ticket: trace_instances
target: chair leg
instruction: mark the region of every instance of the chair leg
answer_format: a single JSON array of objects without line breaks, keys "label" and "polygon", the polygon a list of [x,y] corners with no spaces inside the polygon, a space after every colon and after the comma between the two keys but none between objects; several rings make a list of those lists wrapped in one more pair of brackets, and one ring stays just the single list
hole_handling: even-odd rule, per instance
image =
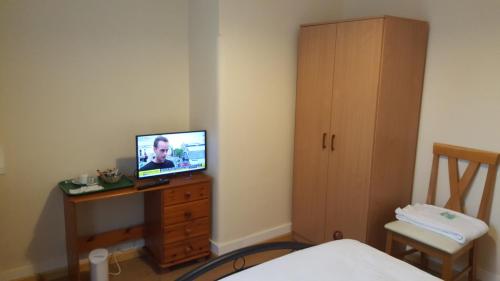
[{"label": "chair leg", "polygon": [[470,249],[469,254],[469,265],[471,268],[470,272],[469,270],[468,279],[470,281],[476,281],[476,268],[475,249],[475,245]]},{"label": "chair leg", "polygon": [[443,257],[443,262],[441,278],[445,281],[452,281],[453,279],[453,265],[451,257],[445,257],[444,259]]},{"label": "chair leg", "polygon": [[392,255],[392,247],[393,241],[392,237],[393,235],[391,231],[387,231],[386,242],[386,246],[385,251],[387,254]]}]

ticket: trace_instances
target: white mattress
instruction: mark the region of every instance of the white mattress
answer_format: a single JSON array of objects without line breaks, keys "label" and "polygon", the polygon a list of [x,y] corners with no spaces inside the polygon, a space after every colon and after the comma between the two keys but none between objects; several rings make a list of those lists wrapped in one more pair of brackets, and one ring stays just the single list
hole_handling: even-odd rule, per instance
[{"label": "white mattress", "polygon": [[354,240],[344,239],[326,243],[292,253],[264,263],[223,279],[225,281],[254,281],[258,280],[281,281],[320,281],[349,280],[370,281],[374,280],[389,281],[393,280],[418,281],[432,281],[441,280],[415,267],[367,245]]}]

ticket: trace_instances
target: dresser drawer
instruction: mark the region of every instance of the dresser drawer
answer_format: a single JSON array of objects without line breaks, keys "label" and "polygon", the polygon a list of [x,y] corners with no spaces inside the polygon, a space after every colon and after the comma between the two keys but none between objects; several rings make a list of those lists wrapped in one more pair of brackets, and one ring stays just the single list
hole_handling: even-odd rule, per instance
[{"label": "dresser drawer", "polygon": [[167,206],[198,200],[208,198],[209,193],[210,189],[210,183],[199,183],[201,184],[196,184],[174,188],[164,191],[163,195],[164,197],[164,205]]},{"label": "dresser drawer", "polygon": [[173,261],[183,259],[192,256],[198,255],[209,251],[209,240],[207,235],[203,237],[186,240],[182,242],[171,244],[165,245],[164,251],[165,263],[169,263]]},{"label": "dresser drawer", "polygon": [[177,205],[166,207],[164,207],[164,223],[168,226],[179,223],[191,221],[197,218],[205,217],[209,217],[209,204],[208,199],[201,200]]},{"label": "dresser drawer", "polygon": [[208,237],[210,228],[209,223],[209,217],[197,219],[196,220],[184,223],[177,224],[168,226],[165,227],[165,231],[164,238],[165,243],[171,243],[180,241],[194,237],[203,235]]}]

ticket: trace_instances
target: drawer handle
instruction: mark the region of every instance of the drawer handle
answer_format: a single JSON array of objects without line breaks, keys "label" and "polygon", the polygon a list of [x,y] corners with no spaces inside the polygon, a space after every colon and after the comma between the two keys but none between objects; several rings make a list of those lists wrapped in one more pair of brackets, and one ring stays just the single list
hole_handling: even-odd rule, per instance
[{"label": "drawer handle", "polygon": [[192,215],[191,211],[187,211],[184,213],[184,217],[188,219],[189,219],[193,216]]},{"label": "drawer handle", "polygon": [[188,235],[192,232],[192,229],[188,227],[186,227],[185,230],[185,234]]},{"label": "drawer handle", "polygon": [[192,196],[191,192],[185,192],[184,197],[187,199],[191,198],[191,194]]},{"label": "drawer handle", "polygon": [[192,246],[188,246],[185,248],[185,252],[188,253],[192,251],[193,250]]},{"label": "drawer handle", "polygon": [[333,234],[333,240],[338,240],[343,239],[343,233],[340,231],[335,231]]}]

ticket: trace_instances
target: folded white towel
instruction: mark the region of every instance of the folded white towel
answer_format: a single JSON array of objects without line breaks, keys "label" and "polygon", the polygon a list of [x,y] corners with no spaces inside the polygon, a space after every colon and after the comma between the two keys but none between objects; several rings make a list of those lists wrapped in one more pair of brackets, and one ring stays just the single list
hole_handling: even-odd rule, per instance
[{"label": "folded white towel", "polygon": [[399,220],[404,221],[435,232],[446,236],[460,243],[464,244],[484,235],[489,229],[488,225],[484,222],[478,219],[455,211],[431,205],[417,203],[414,205],[409,205],[402,209],[397,207],[396,212],[396,218]]},{"label": "folded white towel", "polygon": [[79,188],[71,189],[70,188],[69,193],[75,195],[75,194],[79,194],[86,193],[94,191],[102,190],[105,187],[98,185],[94,185],[90,186],[83,186]]}]

